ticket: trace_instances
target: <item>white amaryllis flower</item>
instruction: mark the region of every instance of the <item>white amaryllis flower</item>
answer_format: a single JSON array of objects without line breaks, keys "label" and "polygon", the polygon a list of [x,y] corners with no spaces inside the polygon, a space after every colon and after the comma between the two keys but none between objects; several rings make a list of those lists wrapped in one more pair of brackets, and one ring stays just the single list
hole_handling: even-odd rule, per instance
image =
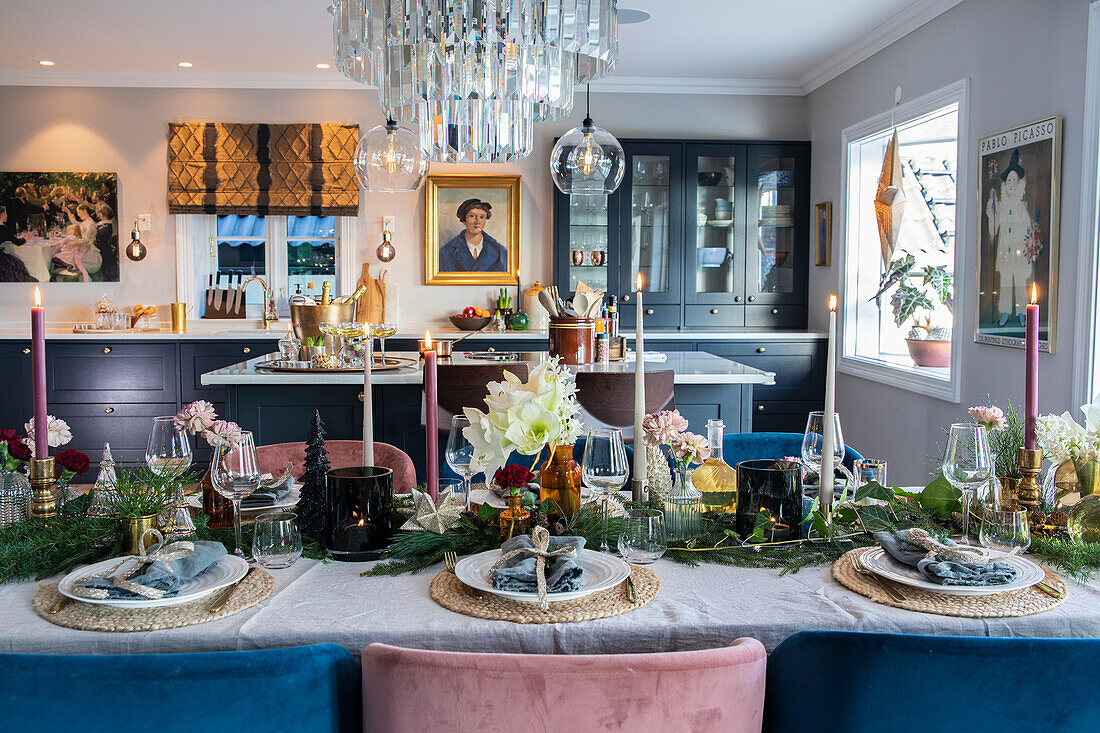
[{"label": "white amaryllis flower", "polygon": [[1080,407],[1085,416],[1085,427],[1088,432],[1093,433],[1100,433],[1100,403],[1091,403]]},{"label": "white amaryllis flower", "polygon": [[[51,415],[47,415],[47,444],[51,447],[59,447],[69,443],[72,439],[72,433],[69,427],[65,421]],[[27,432],[27,437],[24,441],[33,454],[34,451],[34,417],[24,425]]]},{"label": "white amaryllis flower", "polygon": [[1059,416],[1047,415],[1038,418],[1036,428],[1037,441],[1045,456],[1053,462],[1060,463],[1069,460],[1091,460],[1097,456],[1096,438],[1090,439],[1089,433],[1081,426],[1075,422],[1068,411]]}]

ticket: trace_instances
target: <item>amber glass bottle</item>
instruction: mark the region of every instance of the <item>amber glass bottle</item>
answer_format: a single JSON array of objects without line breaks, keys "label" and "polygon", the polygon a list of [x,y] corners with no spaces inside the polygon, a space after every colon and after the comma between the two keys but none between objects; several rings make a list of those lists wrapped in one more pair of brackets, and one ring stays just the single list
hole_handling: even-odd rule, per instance
[{"label": "amber glass bottle", "polygon": [[233,526],[233,508],[231,502],[215,490],[211,481],[209,468],[202,478],[202,491],[203,513],[210,517],[208,526],[212,528],[229,528]]},{"label": "amber glass bottle", "polygon": [[551,454],[539,471],[540,491],[540,502],[545,502],[548,498],[566,518],[571,518],[578,512],[581,504],[580,498],[582,479],[581,465],[573,458],[573,444],[551,446]]}]

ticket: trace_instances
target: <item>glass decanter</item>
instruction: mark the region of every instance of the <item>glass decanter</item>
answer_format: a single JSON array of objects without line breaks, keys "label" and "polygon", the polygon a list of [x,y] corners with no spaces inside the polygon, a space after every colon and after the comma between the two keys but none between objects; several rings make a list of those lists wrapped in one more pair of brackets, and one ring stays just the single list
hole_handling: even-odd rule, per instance
[{"label": "glass decanter", "polygon": [[736,511],[736,500],[737,494],[735,470],[724,462],[722,448],[724,429],[724,421],[711,419],[707,422],[708,440],[712,452],[709,458],[692,472],[691,476],[694,486],[702,495],[703,511],[726,512],[731,513]]},{"label": "glass decanter", "polygon": [[692,479],[692,473],[685,467],[676,472],[676,482],[664,502],[664,516],[665,530],[669,540],[689,540],[699,535],[701,530],[702,493],[695,488]]}]

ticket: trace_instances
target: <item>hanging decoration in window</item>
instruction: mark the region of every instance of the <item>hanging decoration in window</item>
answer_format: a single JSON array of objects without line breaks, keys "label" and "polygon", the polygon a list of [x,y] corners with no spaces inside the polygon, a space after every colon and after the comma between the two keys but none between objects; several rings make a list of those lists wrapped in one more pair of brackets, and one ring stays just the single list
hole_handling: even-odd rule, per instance
[{"label": "hanging decoration in window", "polygon": [[906,198],[903,189],[903,175],[899,151],[898,135],[895,129],[887,146],[879,179],[874,204],[884,268],[889,268],[900,231],[906,202]]}]

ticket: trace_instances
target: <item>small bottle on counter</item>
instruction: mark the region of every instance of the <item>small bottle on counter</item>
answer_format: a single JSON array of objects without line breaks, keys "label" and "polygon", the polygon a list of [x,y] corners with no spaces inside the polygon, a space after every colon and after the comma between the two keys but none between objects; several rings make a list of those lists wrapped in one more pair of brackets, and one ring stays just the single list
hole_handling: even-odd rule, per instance
[{"label": "small bottle on counter", "polygon": [[605,330],[611,338],[619,336],[619,317],[617,311],[617,296],[608,294],[607,299],[606,313],[607,323]]},{"label": "small bottle on counter", "polygon": [[610,338],[608,333],[596,333],[596,360],[598,363],[607,364],[610,362]]}]

